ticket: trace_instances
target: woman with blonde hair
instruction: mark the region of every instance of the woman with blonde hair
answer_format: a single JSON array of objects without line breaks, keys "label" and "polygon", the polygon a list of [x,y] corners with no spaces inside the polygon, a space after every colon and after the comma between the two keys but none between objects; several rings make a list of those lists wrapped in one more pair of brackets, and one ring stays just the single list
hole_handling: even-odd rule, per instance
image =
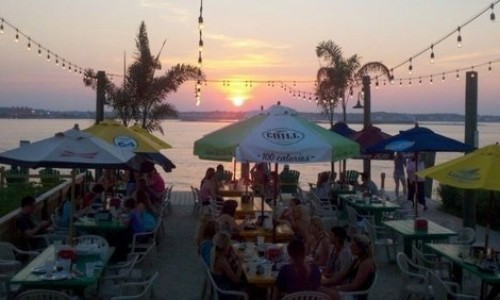
[{"label": "woman with blonde hair", "polygon": [[[363,291],[369,289],[375,278],[376,267],[371,242],[367,236],[362,234],[357,234],[352,237],[350,245],[351,253],[355,258],[349,266],[340,272],[334,275],[330,281],[333,287],[321,287],[320,291],[329,294],[334,299],[339,299],[339,291]],[[366,296],[358,296],[358,299],[366,299]]]},{"label": "woman with blonde hair", "polygon": [[305,241],[306,241],[309,233],[310,219],[310,215],[309,210],[304,204],[299,204],[293,208],[292,217],[290,222],[291,227],[295,234],[295,236]]},{"label": "woman with blonde hair", "polygon": [[235,254],[232,247],[232,242],[229,234],[220,230],[213,238],[213,242],[214,246],[210,256],[210,262],[209,267],[214,280],[220,288],[227,290],[238,290],[240,287],[243,270],[242,262]]},{"label": "woman with blonde hair", "polygon": [[312,262],[321,267],[327,265],[330,249],[330,245],[328,233],[325,229],[321,218],[315,216],[310,219],[310,225],[309,230],[310,234],[307,243],[307,251],[308,255],[312,258]]}]

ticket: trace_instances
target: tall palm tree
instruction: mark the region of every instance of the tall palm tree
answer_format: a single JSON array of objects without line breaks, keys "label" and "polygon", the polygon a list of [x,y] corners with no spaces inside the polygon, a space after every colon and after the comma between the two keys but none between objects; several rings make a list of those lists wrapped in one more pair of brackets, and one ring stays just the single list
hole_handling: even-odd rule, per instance
[{"label": "tall palm tree", "polygon": [[[155,72],[161,69],[160,56],[166,41],[163,44],[158,54],[154,57],[151,53],[148,36],[145,23],[141,22],[136,40],[137,51],[134,62],[128,67],[126,77],[121,87],[116,86],[107,79],[106,86],[106,98],[107,102],[113,109],[124,125],[134,123],[149,131],[159,131],[163,133],[161,126],[161,122],[164,118],[176,116],[177,112],[173,104],[164,101],[172,93],[176,92],[185,81],[197,79],[199,74],[203,75],[198,67],[184,64],[178,64],[165,71],[163,75],[155,77]],[[95,90],[95,74],[93,70],[87,70],[84,82],[85,86],[92,86]]]},{"label": "tall palm tree", "polygon": [[390,72],[388,68],[380,62],[370,62],[361,66],[359,55],[355,54],[348,58],[344,58],[341,47],[334,42],[330,40],[320,42],[316,48],[316,54],[321,63],[325,66],[321,66],[317,73],[317,81],[318,83],[316,93],[318,97],[318,105],[328,117],[331,126],[333,127],[333,121],[334,111],[338,104],[341,103],[343,114],[343,121],[346,122],[346,110],[348,99],[353,94],[353,90],[361,85],[361,81],[362,77],[372,72],[377,72],[381,76],[385,76],[390,79]]}]

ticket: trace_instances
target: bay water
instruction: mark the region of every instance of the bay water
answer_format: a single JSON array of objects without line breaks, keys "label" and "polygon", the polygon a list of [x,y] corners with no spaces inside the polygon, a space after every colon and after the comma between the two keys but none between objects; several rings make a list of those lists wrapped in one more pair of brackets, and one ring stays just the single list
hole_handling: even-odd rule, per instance
[{"label": "bay water", "polygon": [[[239,165],[228,162],[221,162],[201,160],[193,154],[194,141],[209,133],[232,123],[232,121],[195,121],[166,120],[161,123],[165,134],[153,133],[174,147],[161,152],[173,161],[176,167],[171,173],[165,173],[159,168],[164,178],[168,184],[173,184],[175,190],[189,190],[189,186],[198,186],[208,167],[216,167],[220,162],[227,169],[239,173]],[[0,142],[0,152],[18,147],[21,140],[26,140],[32,142],[53,136],[55,133],[67,130],[78,124],[81,130],[93,125],[94,120],[88,119],[0,119],[0,127],[2,131]],[[464,123],[456,123],[435,122],[429,123],[421,122],[420,126],[427,127],[435,132],[460,141],[464,141]],[[316,182],[318,172],[330,170],[330,163],[315,163],[313,164],[290,164],[291,169],[295,169],[301,172],[300,179],[301,185],[307,188],[307,184]],[[394,183],[392,178],[393,166],[393,161],[371,160],[372,179],[379,185],[381,172],[386,174],[385,186],[387,191],[393,191]],[[495,143],[500,141],[500,123],[478,123],[478,143],[479,147]],[[401,130],[406,130],[415,126],[408,124],[375,124],[383,131],[391,135],[397,134]],[[462,153],[436,153],[436,163],[443,162],[462,155]],[[349,159],[347,163],[347,169],[362,171],[362,160]],[[356,130],[362,129],[362,124],[354,124],[349,126]],[[329,124],[319,124],[327,129]],[[64,173],[70,170],[60,170]],[[335,167],[338,171],[338,163]],[[281,172],[282,166],[278,166]]]}]

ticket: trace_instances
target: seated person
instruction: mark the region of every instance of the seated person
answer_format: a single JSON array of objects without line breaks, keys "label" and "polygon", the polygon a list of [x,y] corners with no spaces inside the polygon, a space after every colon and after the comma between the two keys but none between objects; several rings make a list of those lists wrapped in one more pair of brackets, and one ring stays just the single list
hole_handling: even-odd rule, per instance
[{"label": "seated person", "polygon": [[149,183],[148,185],[153,192],[157,194],[155,195],[160,198],[163,194],[166,188],[166,185],[164,180],[157,170],[153,167],[152,171],[148,174]]},{"label": "seated person", "polygon": [[[367,235],[357,234],[353,236],[350,245],[351,254],[356,257],[349,266],[333,276],[334,280],[330,280],[331,287],[322,286],[319,290],[320,291],[330,295],[334,299],[339,299],[339,291],[363,291],[369,288],[372,284],[375,277],[376,268],[371,243]],[[366,296],[358,296],[358,299],[366,299]]]},{"label": "seated person", "polygon": [[63,228],[68,228],[71,220],[71,215],[75,220],[80,214],[80,209],[82,201],[81,189],[81,185],[75,183],[74,194],[74,206],[73,206],[71,201],[72,195],[72,191],[71,186],[67,191],[66,197],[63,202],[58,209],[57,213],[59,213],[59,224],[56,225]]},{"label": "seated person", "polygon": [[81,204],[81,208],[84,209],[89,207],[94,203],[98,202],[102,202],[102,194],[105,190],[104,186],[100,184],[95,184],[92,188],[91,192],[90,192],[85,195]]},{"label": "seated person", "polygon": [[102,185],[104,188],[106,193],[112,195],[114,194],[114,190],[117,183],[118,183],[118,179],[115,173],[117,171],[113,169],[105,169],[102,174],[99,178],[97,182],[97,183]]},{"label": "seated person", "polygon": [[136,201],[132,198],[127,198],[124,203],[124,209],[127,214],[127,218],[124,220],[124,224],[128,227],[129,232],[132,235],[137,233],[141,233],[145,232],[144,225],[141,216],[143,207],[137,205]]},{"label": "seated person", "polygon": [[329,236],[330,242],[333,246],[328,258],[327,267],[323,272],[323,275],[326,279],[321,283],[324,285],[329,285],[330,282],[334,282],[337,280],[333,276],[338,273],[342,270],[346,269],[352,262],[352,258],[348,242],[346,241],[348,237],[345,228],[338,226],[336,226],[331,229]]},{"label": "seated person", "polygon": [[252,168],[250,171],[252,182],[252,188],[256,194],[257,195],[262,196],[264,193],[265,188],[269,179],[269,175],[270,173],[266,163],[256,163]]},{"label": "seated person", "polygon": [[200,201],[204,207],[210,204],[210,199],[217,200],[218,196],[218,188],[215,175],[215,169],[210,167],[206,171],[205,175],[201,182],[200,187]]},{"label": "seated person", "polygon": [[291,198],[288,203],[288,206],[282,209],[282,211],[279,211],[278,214],[278,220],[283,220],[291,222],[293,218],[293,216],[294,210],[296,206],[301,204],[300,200],[298,198],[294,197],[295,198]]},{"label": "seated person", "polygon": [[318,180],[316,186],[316,195],[319,199],[323,200],[327,200],[330,201],[331,197],[332,188],[331,183],[328,172],[323,172],[318,174]]},{"label": "seated person", "polygon": [[305,263],[305,257],[306,249],[303,241],[299,239],[292,239],[287,246],[287,251],[292,263],[284,265],[280,270],[277,277],[275,288],[273,294],[273,299],[279,299],[280,293],[286,293],[288,294],[301,291],[309,291],[316,290],[320,287],[321,273],[319,268],[314,264]]},{"label": "seated person", "polygon": [[304,242],[308,239],[310,224],[310,216],[309,209],[303,203],[294,207],[290,224],[291,228],[294,232],[296,237],[303,240]]},{"label": "seated person", "polygon": [[133,194],[133,198],[140,191],[144,191],[148,196],[148,198],[152,205],[157,207],[161,207],[161,200],[155,192],[148,186],[147,181],[144,177],[142,177],[136,180],[136,188],[134,193]]},{"label": "seated person", "polygon": [[21,201],[21,209],[20,213],[16,217],[16,223],[17,229],[21,232],[23,237],[26,241],[25,250],[34,249],[38,249],[45,245],[41,245],[41,240],[37,239],[33,239],[36,235],[43,234],[47,233],[47,230],[51,223],[50,221],[41,221],[39,222],[35,221],[33,215],[35,211],[36,207],[36,199],[30,196],[26,196]]},{"label": "seated person", "polygon": [[363,190],[367,192],[372,195],[378,195],[379,193],[378,187],[376,185],[370,178],[368,173],[364,172],[366,173],[362,173],[362,179],[361,190]]},{"label": "seated person", "polygon": [[157,222],[157,216],[155,211],[152,205],[146,192],[140,189],[135,195],[135,200],[137,205],[140,212],[140,217],[142,221],[145,231],[153,231],[156,226]]},{"label": "seated person", "polygon": [[313,263],[320,267],[327,266],[328,258],[330,250],[330,243],[328,234],[324,227],[323,223],[319,217],[313,216],[310,220],[309,237],[306,243],[306,252],[311,259]]},{"label": "seated person", "polygon": [[225,181],[228,180],[224,172],[224,166],[222,164],[218,164],[216,168],[216,172],[215,176],[217,181],[220,185]]},{"label": "seated person", "polygon": [[221,231],[225,231],[231,235],[236,234],[243,229],[246,224],[242,222],[240,225],[236,224],[234,217],[236,212],[236,209],[238,205],[237,201],[231,199],[224,201],[220,215],[217,219]]},{"label": "seated person", "polygon": [[213,239],[214,249],[211,254],[209,268],[216,283],[221,289],[228,290],[239,290],[242,282],[243,266],[239,257],[237,257],[233,250],[231,238],[226,232],[220,231],[215,234]]},{"label": "seated person", "polygon": [[297,188],[298,180],[297,176],[290,171],[290,168],[288,164],[284,165],[283,169],[280,173],[279,176],[280,187],[281,193],[288,193],[293,194],[297,192]]},{"label": "seated person", "polygon": [[202,258],[208,266],[210,262],[210,255],[214,246],[213,242],[213,238],[219,230],[219,224],[217,220],[210,217],[207,217],[202,220],[199,227],[198,232],[196,239],[196,243],[198,247],[198,253]]}]

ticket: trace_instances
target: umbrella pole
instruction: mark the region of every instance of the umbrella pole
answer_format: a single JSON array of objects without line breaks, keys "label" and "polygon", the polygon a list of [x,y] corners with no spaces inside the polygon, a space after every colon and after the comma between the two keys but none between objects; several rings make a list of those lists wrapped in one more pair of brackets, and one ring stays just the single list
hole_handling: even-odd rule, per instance
[{"label": "umbrella pole", "polygon": [[69,232],[68,231],[67,244],[72,246],[73,240],[74,223],[73,218],[75,209],[75,205],[74,201],[75,197],[75,193],[76,173],[76,169],[72,169],[71,174],[71,184],[70,213]]},{"label": "umbrella pole", "polygon": [[485,251],[489,250],[488,249],[489,243],[489,234],[491,221],[491,217],[492,213],[493,205],[494,192],[491,190],[489,195],[488,214],[488,218],[486,227],[485,240]]}]

